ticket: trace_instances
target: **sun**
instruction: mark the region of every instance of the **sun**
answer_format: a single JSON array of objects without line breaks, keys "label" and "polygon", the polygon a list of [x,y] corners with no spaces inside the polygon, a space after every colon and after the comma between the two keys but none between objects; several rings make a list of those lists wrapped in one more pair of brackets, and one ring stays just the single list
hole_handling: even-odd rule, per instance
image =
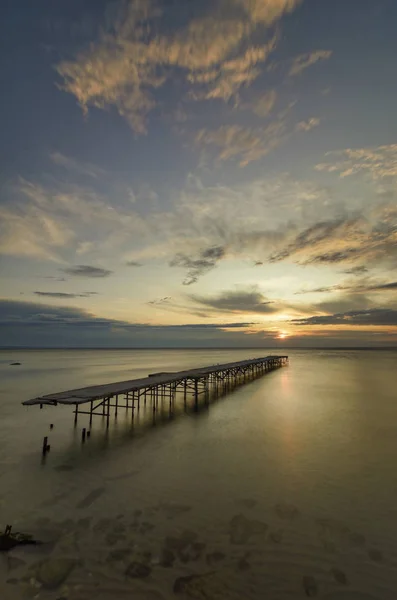
[{"label": "sun", "polygon": [[288,337],[286,333],[282,332],[281,331],[277,337],[282,340]]}]

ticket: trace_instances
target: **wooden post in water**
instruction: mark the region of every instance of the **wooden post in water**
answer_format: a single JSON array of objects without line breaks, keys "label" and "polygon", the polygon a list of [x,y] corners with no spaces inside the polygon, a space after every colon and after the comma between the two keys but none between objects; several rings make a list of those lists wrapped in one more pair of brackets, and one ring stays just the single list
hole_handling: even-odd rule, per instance
[{"label": "wooden post in water", "polygon": [[194,382],[194,403],[195,411],[198,411],[198,379],[196,378]]}]

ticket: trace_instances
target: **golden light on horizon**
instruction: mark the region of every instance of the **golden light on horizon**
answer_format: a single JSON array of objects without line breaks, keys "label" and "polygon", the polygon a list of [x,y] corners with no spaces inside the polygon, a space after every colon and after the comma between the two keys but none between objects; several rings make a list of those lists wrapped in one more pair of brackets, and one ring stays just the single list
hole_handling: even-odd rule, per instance
[{"label": "golden light on horizon", "polygon": [[288,334],[284,332],[280,332],[277,337],[282,340],[288,337]]}]

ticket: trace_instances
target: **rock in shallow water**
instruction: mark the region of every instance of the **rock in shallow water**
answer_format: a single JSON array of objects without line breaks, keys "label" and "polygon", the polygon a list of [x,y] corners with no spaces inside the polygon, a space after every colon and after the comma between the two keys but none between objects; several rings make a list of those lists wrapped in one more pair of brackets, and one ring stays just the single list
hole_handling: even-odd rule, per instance
[{"label": "rock in shallow water", "polygon": [[209,572],[211,573],[199,574],[194,574],[176,579],[174,583],[173,590],[175,594],[182,594],[189,598],[193,598],[197,600],[227,600],[230,596],[230,589],[228,589],[227,583],[215,572]]},{"label": "rock in shallow water", "polygon": [[61,585],[68,577],[76,565],[76,560],[67,558],[52,558],[40,564],[36,574],[36,579],[42,584],[45,589],[55,589]]},{"label": "rock in shallow water", "polygon": [[127,568],[125,572],[125,576],[132,578],[145,578],[149,576],[151,572],[151,567],[147,564],[136,562],[131,562]]},{"label": "rock in shallow water", "polygon": [[312,597],[317,596],[318,592],[318,585],[316,580],[311,576],[304,576],[302,582],[303,588],[305,592],[308,597]]},{"label": "rock in shallow water", "polygon": [[341,570],[336,568],[332,568],[331,572],[334,577],[336,582],[342,585],[348,585],[348,580],[346,574]]},{"label": "rock in shallow water", "polygon": [[243,544],[249,541],[251,536],[257,534],[264,534],[267,529],[267,525],[261,521],[248,519],[241,514],[240,514],[233,517],[230,523],[229,529],[230,533],[230,542],[233,544]]}]

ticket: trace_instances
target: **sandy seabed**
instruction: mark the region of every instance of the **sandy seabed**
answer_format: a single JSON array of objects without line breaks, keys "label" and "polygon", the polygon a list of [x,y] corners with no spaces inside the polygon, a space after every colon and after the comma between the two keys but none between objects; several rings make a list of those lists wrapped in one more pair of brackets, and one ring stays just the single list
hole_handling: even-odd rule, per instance
[{"label": "sandy seabed", "polygon": [[348,525],[331,518],[308,518],[295,505],[281,504],[267,508],[252,498],[242,498],[216,511],[223,516],[214,521],[198,507],[174,503],[162,503],[152,506],[134,507],[113,517],[97,519],[95,507],[104,490],[96,488],[76,503],[73,518],[55,521],[42,517],[25,526],[44,544],[36,547],[21,547],[1,556],[0,577],[2,600],[36,599],[61,600],[108,600],[130,598],[136,600],[166,600],[179,597],[201,600],[226,600],[270,598],[274,600],[315,597],[331,600],[388,600],[396,597],[397,583],[397,556],[387,547],[378,548],[361,532],[351,530]]}]

